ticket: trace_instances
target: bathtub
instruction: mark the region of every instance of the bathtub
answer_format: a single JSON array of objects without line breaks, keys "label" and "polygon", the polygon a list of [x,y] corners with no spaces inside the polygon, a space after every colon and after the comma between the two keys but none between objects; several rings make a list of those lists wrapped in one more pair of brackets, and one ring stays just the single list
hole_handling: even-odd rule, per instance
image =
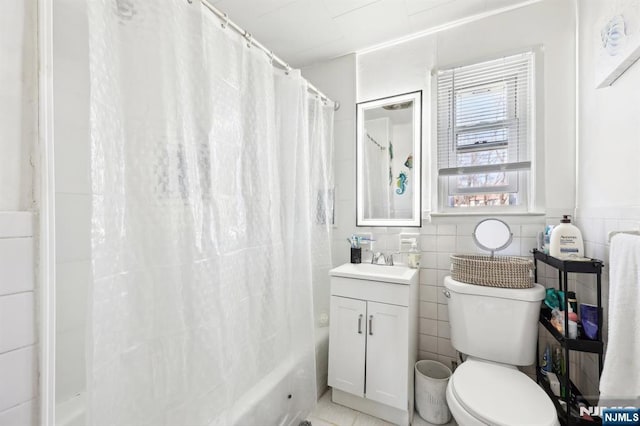
[{"label": "bathtub", "polygon": [[[248,393],[244,395],[236,405],[238,409],[233,411],[231,424],[249,425],[254,424],[262,424],[266,418],[277,418],[279,414],[255,410],[259,402],[261,407],[278,407],[280,402],[268,403],[269,399],[279,398],[286,390],[291,370],[296,368],[296,357],[292,357],[289,361],[285,363],[265,377]],[[316,378],[317,382],[316,393],[318,400],[327,389],[328,363],[329,326],[315,328],[315,337]],[[85,393],[79,393],[67,401],[56,404],[56,426],[86,426],[85,405]],[[309,413],[294,413],[290,419],[286,419],[284,424],[297,425],[299,421],[305,418]]]}]

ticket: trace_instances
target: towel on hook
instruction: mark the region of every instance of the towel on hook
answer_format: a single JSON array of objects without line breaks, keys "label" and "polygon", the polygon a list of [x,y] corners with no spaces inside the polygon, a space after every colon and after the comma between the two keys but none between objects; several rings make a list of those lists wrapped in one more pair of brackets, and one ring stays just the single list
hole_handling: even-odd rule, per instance
[{"label": "towel on hook", "polygon": [[636,405],[640,400],[640,236],[625,234],[617,234],[612,239],[610,249],[610,272],[608,318],[608,340],[603,369],[600,381],[600,406],[615,406],[621,403],[625,406]]}]

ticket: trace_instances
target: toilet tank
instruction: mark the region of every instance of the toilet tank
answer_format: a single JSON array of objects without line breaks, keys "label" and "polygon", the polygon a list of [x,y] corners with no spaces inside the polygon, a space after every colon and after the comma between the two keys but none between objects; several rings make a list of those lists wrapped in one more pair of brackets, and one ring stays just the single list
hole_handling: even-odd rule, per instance
[{"label": "toilet tank", "polygon": [[486,360],[518,366],[530,365],[535,362],[538,331],[538,321],[541,303],[545,296],[545,288],[539,283],[528,289],[519,289],[499,288],[462,283],[447,276],[444,281],[445,293],[448,298],[448,312],[451,330],[451,340],[453,347],[462,353]]}]

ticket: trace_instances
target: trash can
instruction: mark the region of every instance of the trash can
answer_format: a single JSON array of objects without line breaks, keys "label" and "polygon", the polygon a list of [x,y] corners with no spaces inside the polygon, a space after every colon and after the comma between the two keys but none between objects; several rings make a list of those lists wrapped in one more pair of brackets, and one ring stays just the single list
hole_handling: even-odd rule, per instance
[{"label": "trash can", "polygon": [[451,370],[443,364],[439,362],[430,360],[421,360],[416,363],[415,368],[415,402],[418,414],[426,421],[433,424],[444,424],[449,422],[451,418],[451,414],[446,401],[446,390],[449,379],[452,374]]}]

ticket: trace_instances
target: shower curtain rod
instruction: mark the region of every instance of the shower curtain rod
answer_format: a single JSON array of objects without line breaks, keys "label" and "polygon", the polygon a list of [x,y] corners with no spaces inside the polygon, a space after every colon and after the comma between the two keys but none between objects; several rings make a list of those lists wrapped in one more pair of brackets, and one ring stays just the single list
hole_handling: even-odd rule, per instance
[{"label": "shower curtain rod", "polygon": [[[214,6],[207,0],[200,0],[203,5],[222,20],[222,24],[223,28],[230,27],[243,36],[250,44],[255,46],[267,54],[272,61],[275,62],[284,68],[287,72],[291,70],[291,66],[259,42],[252,37],[251,33],[244,29],[234,22],[230,20],[227,14],[221,11]],[[334,106],[334,110],[338,110],[340,106],[338,102],[332,100],[307,80],[305,78],[309,90],[316,93],[323,101],[333,102]],[[189,4],[194,0],[188,0]]]}]

